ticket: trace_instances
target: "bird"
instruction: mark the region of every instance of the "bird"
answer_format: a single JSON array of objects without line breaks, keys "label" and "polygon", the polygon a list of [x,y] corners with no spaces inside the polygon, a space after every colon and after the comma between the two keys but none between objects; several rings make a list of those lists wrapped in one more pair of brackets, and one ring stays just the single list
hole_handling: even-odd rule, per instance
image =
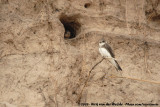
[{"label": "bird", "polygon": [[117,61],[116,62],[115,56],[111,48],[104,39],[101,39],[99,42],[99,51],[103,58],[108,58],[111,63],[113,64],[117,71],[122,71],[121,67],[120,66]]},{"label": "bird", "polygon": [[66,30],[64,34],[64,38],[70,38],[71,36],[71,32],[67,30]]}]

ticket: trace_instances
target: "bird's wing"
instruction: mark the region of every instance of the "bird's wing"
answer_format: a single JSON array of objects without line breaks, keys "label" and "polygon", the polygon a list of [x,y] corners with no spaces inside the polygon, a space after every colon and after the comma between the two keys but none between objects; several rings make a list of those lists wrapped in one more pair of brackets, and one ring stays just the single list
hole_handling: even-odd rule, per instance
[{"label": "bird's wing", "polygon": [[105,48],[111,55],[111,57],[115,58],[115,56],[110,46],[109,46],[106,42],[104,46],[103,44],[103,48]]},{"label": "bird's wing", "polygon": [[121,67],[120,66],[116,60],[114,59],[109,59],[109,60],[115,67],[117,71],[122,71]]}]

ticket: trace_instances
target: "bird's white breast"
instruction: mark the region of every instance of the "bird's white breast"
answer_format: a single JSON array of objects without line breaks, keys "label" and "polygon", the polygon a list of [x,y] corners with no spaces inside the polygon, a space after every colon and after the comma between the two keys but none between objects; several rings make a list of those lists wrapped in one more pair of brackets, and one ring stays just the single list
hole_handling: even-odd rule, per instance
[{"label": "bird's white breast", "polygon": [[111,57],[111,54],[104,48],[99,48],[99,50],[100,54],[104,57]]}]

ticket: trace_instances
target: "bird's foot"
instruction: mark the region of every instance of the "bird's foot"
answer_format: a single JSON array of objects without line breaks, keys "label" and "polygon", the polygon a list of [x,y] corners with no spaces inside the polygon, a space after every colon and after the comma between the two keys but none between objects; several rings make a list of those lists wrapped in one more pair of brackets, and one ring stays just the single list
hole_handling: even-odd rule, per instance
[{"label": "bird's foot", "polygon": [[104,57],[108,59],[112,59],[117,60],[115,58],[111,57]]}]

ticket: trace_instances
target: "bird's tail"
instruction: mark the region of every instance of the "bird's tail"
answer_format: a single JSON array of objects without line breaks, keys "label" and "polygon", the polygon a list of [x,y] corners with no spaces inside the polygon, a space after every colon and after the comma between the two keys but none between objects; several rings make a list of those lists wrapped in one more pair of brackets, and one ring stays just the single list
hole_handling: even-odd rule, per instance
[{"label": "bird's tail", "polygon": [[110,60],[111,62],[115,67],[117,71],[122,71],[122,70],[118,63],[115,59],[112,59]]}]

